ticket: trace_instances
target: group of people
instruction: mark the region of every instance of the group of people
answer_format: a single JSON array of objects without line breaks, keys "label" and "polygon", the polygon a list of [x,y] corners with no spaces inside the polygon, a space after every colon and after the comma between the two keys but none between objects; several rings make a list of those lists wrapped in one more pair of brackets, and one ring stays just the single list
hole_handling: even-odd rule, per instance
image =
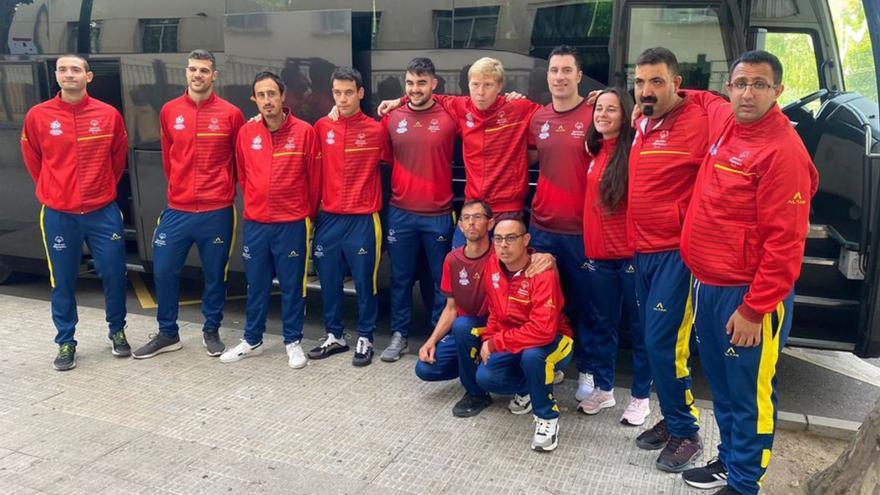
[{"label": "group of people", "polygon": [[[133,352],[125,336],[124,224],[114,196],[126,163],[127,143],[122,117],[110,106],[88,96],[86,86],[93,77],[86,58],[69,54],[57,59],[58,96],[29,110],[22,134],[22,152],[41,204],[40,222],[50,273],[58,371],[75,367],[75,283],[84,242],[88,245],[103,283],[112,354],[143,359],[181,348],[177,322],[180,271],[193,244],[197,247],[203,271],[203,342],[208,354],[228,363],[261,353],[273,276],[280,282],[283,334],[289,365],[294,368],[350,350],[342,326],[343,278],[350,271],[357,292],[358,320],[353,366],[370,365],[377,314],[377,272],[384,235],[391,263],[391,340],[380,359],[393,363],[406,353],[419,253],[424,251],[434,284],[433,330],[420,350],[415,372],[424,381],[459,380],[466,391],[451,412],[458,417],[475,416],[492,403],[491,393],[511,396],[510,413],[535,415],[532,450],[553,451],[559,442],[559,408],[552,389],[573,357],[578,368],[577,409],[591,416],[613,406],[618,329],[625,313],[633,340],[633,382],[621,423],[639,427],[648,418],[650,388],[655,387],[664,419],[637,437],[637,447],[660,451],[656,467],[681,474],[687,484],[728,494],[757,494],[769,460],[775,428],[775,365],[790,329],[794,282],[798,277],[817,175],[805,149],[775,101],[783,90],[781,64],[770,52],[748,51],[732,64],[727,85],[730,101],[710,92],[683,90],[676,55],[661,47],[645,50],[636,61],[633,99],[624,88],[609,88],[584,98],[577,89],[583,75],[577,51],[560,45],[549,56],[547,79],[553,102],[543,107],[515,94],[503,95],[504,69],[498,60],[483,57],[469,68],[469,96],[438,96],[434,64],[427,58],[415,58],[405,70],[405,98],[382,102],[379,122],[360,112],[364,86],[357,69],[339,66],[330,77],[336,110],[311,126],[284,109],[285,82],[273,72],[258,73],[251,94],[261,118],[245,122],[241,111],[213,92],[218,73],[212,53],[197,49],[188,55],[186,93],[164,105],[159,118],[168,202],[152,238],[159,332]],[[242,256],[248,283],[244,339],[228,350],[219,336],[229,259],[236,243],[236,182],[244,198]],[[721,438],[717,457],[702,467],[691,467],[703,448],[690,380],[692,330],[712,392]],[[307,353],[301,346],[308,259],[313,259],[321,283],[326,337]],[[455,220],[451,167],[455,137],[461,138],[466,177],[465,202]],[[379,164],[391,165],[391,196],[385,235],[378,214],[383,206]],[[525,215],[529,164],[538,161],[540,174],[527,225]]]}]

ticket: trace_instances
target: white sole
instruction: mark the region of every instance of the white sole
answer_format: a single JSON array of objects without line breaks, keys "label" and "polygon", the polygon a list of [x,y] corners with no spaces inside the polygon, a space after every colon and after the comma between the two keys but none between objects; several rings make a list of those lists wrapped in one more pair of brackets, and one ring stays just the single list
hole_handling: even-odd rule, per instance
[{"label": "white sole", "polygon": [[132,353],[132,358],[137,359],[146,359],[154,357],[159,354],[181,350],[183,346],[181,342],[178,343],[166,346],[150,354],[144,355],[139,356]]},{"label": "white sole", "polygon": [[222,353],[220,356],[219,361],[228,364],[240,361],[244,359],[262,354],[262,348],[257,348],[245,354],[234,356],[234,358],[228,358],[224,361]]},{"label": "white sole", "polygon": [[718,480],[719,481],[714,481],[709,483],[705,483],[693,482],[682,479],[686,484],[692,487],[700,489],[713,489],[722,487],[727,486],[727,482]]},{"label": "white sole", "polygon": [[585,414],[590,415],[594,415],[599,413],[602,409],[611,408],[616,405],[616,400],[612,399],[613,400],[603,402],[599,404],[598,408],[588,410],[579,406],[578,405],[578,410]]},{"label": "white sole", "polygon": [[531,405],[527,408],[523,410],[516,411],[508,409],[512,414],[517,415],[523,415],[531,413],[533,408],[532,409]]}]

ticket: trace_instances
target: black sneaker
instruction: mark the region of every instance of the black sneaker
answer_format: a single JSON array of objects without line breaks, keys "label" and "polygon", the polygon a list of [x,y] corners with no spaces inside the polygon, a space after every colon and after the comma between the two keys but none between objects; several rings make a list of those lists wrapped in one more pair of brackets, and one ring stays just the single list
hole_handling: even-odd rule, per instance
[{"label": "black sneaker", "polygon": [[462,398],[455,404],[452,410],[453,416],[461,418],[472,417],[477,415],[483,410],[492,404],[492,399],[488,394],[482,395],[472,395],[466,392]]},{"label": "black sneaker", "polygon": [[713,495],[742,495],[741,493],[734,489],[728,486],[725,486],[725,487],[714,493]]},{"label": "black sneaker", "polygon": [[178,336],[170,337],[159,333],[152,336],[150,341],[132,353],[132,357],[136,359],[144,359],[151,358],[161,353],[176,351],[182,349],[182,344]]},{"label": "black sneaker", "polygon": [[344,338],[337,338],[328,332],[326,340],[308,352],[308,358],[310,359],[317,360],[324,359],[335,354],[349,351],[349,346],[345,343]]},{"label": "black sneaker", "polygon": [[665,420],[661,420],[651,428],[641,433],[636,439],[636,443],[639,448],[647,450],[657,450],[663,448],[669,440],[670,436],[665,424]]},{"label": "black sneaker", "polygon": [[691,437],[687,438],[671,437],[664,448],[661,452],[655,464],[657,468],[663,471],[675,473],[685,471],[702,452],[702,444],[699,434],[695,434]]},{"label": "black sneaker", "polygon": [[220,356],[225,351],[226,347],[220,338],[219,329],[214,331],[203,331],[203,345],[205,348],[208,356],[215,357]]},{"label": "black sneaker", "polygon": [[362,367],[371,364],[374,352],[372,344],[366,337],[359,337],[356,345],[356,349],[352,361],[353,366]]},{"label": "black sneaker", "polygon": [[76,344],[72,343],[64,343],[59,345],[59,350],[56,358],[53,364],[54,369],[60,371],[66,371],[75,368],[76,364],[75,354],[76,352]]},{"label": "black sneaker", "polygon": [[682,473],[683,480],[690,486],[701,489],[709,489],[727,486],[727,470],[723,463],[716,457],[707,462],[706,466],[687,470]]},{"label": "black sneaker", "polygon": [[124,330],[120,330],[110,336],[111,346],[111,351],[114,356],[121,357],[129,357],[131,354],[131,347],[127,340]]}]

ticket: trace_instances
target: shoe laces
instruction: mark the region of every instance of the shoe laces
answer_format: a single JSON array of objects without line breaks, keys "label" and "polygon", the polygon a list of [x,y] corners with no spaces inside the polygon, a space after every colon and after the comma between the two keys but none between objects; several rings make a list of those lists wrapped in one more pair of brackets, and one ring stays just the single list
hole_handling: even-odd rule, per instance
[{"label": "shoe laces", "polygon": [[66,358],[72,356],[75,351],[75,346],[69,343],[65,343],[60,345],[59,352],[59,357]]},{"label": "shoe laces", "polygon": [[641,404],[643,399],[640,399],[632,397],[631,398],[627,407],[626,410],[637,410],[641,409]]},{"label": "shoe laces", "polygon": [[527,395],[523,396],[516,394],[513,398],[513,402],[519,406],[523,407],[527,405],[530,401],[530,396]]},{"label": "shoe laces", "polygon": [[685,440],[684,438],[675,437],[671,437],[668,442],[666,447],[667,451],[670,451],[676,454],[678,453]]},{"label": "shoe laces", "polygon": [[389,346],[393,348],[397,347],[398,348],[402,347],[402,344],[403,338],[401,334],[397,332],[393,332],[391,340]]},{"label": "shoe laces", "polygon": [[127,344],[127,340],[125,334],[123,330],[121,330],[113,334],[111,338],[114,343],[118,345],[122,345]]},{"label": "shoe laces", "polygon": [[726,472],[726,468],[720,461],[720,459],[717,455],[708,461],[705,468],[712,472]]},{"label": "shoe laces", "polygon": [[594,386],[594,380],[592,375],[588,373],[581,373],[579,376],[579,385],[588,385],[592,387]]},{"label": "shoe laces", "polygon": [[362,337],[358,339],[356,346],[356,353],[361,354],[366,354],[368,350],[371,346],[369,340]]},{"label": "shoe laces", "polygon": [[338,342],[338,339],[334,336],[332,334],[328,334],[324,342],[320,344],[320,348],[324,349],[332,345],[333,344]]},{"label": "shoe laces", "polygon": [[535,417],[536,429],[536,434],[544,436],[550,436],[553,432],[553,421]]}]

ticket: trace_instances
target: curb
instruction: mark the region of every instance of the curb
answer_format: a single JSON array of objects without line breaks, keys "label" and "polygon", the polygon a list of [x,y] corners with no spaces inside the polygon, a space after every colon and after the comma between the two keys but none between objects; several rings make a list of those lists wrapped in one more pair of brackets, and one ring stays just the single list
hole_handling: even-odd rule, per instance
[{"label": "curb", "polygon": [[[834,439],[848,441],[854,437],[861,426],[860,422],[837,419],[828,417],[783,411],[778,411],[776,424],[778,428],[783,430],[805,432],[817,436]],[[713,408],[713,402],[696,398],[695,402],[698,407],[709,409]]]}]

